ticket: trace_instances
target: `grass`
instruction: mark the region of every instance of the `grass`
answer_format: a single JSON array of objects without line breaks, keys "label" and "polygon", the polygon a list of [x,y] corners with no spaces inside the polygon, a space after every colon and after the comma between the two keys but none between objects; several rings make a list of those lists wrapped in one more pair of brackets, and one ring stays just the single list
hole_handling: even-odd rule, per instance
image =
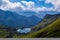
[{"label": "grass", "polygon": [[5,31],[3,31],[5,30],[0,29],[0,38],[4,38],[10,33]]}]

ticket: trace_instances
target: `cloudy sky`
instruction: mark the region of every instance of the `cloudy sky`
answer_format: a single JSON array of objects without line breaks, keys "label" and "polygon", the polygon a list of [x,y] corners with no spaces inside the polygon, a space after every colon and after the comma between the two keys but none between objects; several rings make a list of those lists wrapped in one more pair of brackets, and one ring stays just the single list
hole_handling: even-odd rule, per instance
[{"label": "cloudy sky", "polygon": [[60,0],[0,0],[0,9],[5,10],[7,10],[19,12],[27,10],[31,10],[36,12],[43,11],[48,11],[52,10],[55,11],[59,11],[60,13]]}]

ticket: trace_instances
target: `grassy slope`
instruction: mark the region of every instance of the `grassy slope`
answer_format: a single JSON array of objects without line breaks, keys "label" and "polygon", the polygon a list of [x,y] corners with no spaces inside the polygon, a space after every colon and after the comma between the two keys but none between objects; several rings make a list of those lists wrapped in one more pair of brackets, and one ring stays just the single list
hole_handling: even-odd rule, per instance
[{"label": "grassy slope", "polygon": [[5,31],[3,31],[5,30],[0,29],[0,38],[4,38],[10,33]]},{"label": "grassy slope", "polygon": [[36,32],[31,33],[23,36],[16,36],[14,37],[21,38],[33,38],[46,37],[60,37],[60,18],[58,19],[54,22],[41,30],[40,30]]}]

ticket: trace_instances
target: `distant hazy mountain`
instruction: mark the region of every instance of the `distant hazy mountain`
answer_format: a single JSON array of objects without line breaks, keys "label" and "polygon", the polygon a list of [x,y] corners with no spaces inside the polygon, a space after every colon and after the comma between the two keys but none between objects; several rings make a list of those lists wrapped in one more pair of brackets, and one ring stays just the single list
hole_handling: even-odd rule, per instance
[{"label": "distant hazy mountain", "polygon": [[29,17],[29,16],[37,14],[35,13],[37,12],[33,11],[29,10],[31,11],[27,10],[25,11],[23,11],[22,14]]},{"label": "distant hazy mountain", "polygon": [[[29,17],[25,17],[27,16],[20,15],[14,12],[8,11],[6,11],[0,10],[0,24],[11,26],[16,27],[31,27],[37,24],[41,19],[34,15],[33,15]],[[29,13],[29,12],[28,11],[28,13]]]},{"label": "distant hazy mountain", "polygon": [[43,19],[45,15],[46,16],[48,13],[49,15],[60,14],[56,11],[39,11],[37,15],[39,17]]}]

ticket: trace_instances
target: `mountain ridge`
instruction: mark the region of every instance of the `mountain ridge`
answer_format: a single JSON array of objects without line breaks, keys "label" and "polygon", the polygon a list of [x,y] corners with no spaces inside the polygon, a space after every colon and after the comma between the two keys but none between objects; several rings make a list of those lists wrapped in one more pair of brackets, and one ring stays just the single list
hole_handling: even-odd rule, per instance
[{"label": "mountain ridge", "polygon": [[[29,27],[36,25],[41,19],[34,15],[31,16],[31,18],[30,17],[26,17],[26,16],[19,15],[14,12],[10,12],[10,11],[3,11],[3,10],[0,10],[0,25],[1,23],[10,26],[12,25],[12,26]],[[34,17],[36,17],[35,19]],[[33,16],[33,17],[32,17]],[[35,20],[35,21],[34,20]],[[30,22],[29,22],[30,21]],[[34,22],[33,22],[34,21]]]},{"label": "mountain ridge", "polygon": [[[26,35],[20,36],[16,36],[14,37],[21,38],[53,38],[51,37],[55,38],[59,38],[60,37],[59,33],[60,35],[60,14],[58,14],[59,16],[55,21],[49,24],[45,27],[36,31],[30,33]],[[37,26],[38,28],[40,27],[38,26]],[[36,27],[35,30],[37,29]],[[55,16],[56,16],[56,15],[55,14]],[[33,34],[34,34],[34,35],[33,36]]]},{"label": "mountain ridge", "polygon": [[60,18],[60,14],[56,14],[52,15],[47,14],[42,20],[42,21],[33,27],[32,28],[32,32],[34,30],[35,31],[39,30],[45,27],[55,21],[59,18]]}]

